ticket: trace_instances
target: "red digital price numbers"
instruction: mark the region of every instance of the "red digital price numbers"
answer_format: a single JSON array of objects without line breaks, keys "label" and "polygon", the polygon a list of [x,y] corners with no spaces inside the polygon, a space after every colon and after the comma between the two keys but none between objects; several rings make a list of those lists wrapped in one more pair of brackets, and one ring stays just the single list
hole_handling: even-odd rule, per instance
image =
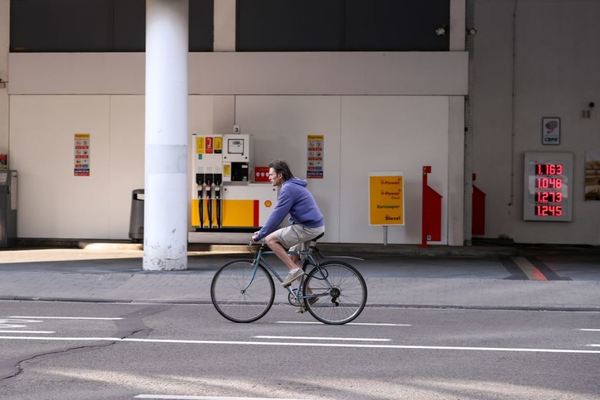
[{"label": "red digital price numbers", "polygon": [[563,215],[563,210],[561,205],[536,205],[535,208],[535,215],[538,216],[553,216],[558,217]]},{"label": "red digital price numbers", "polygon": [[562,178],[554,177],[536,177],[536,188],[541,189],[558,189],[562,188]]},{"label": "red digital price numbers", "polygon": [[543,175],[548,176],[559,175],[563,175],[563,171],[564,169],[563,164],[543,163],[545,164],[535,164],[535,167],[536,175]]},{"label": "red digital price numbers", "polygon": [[563,186],[563,177],[564,167],[562,163],[535,163],[535,204],[534,215],[539,216],[559,217],[563,215],[563,195],[561,190]]},{"label": "red digital price numbers", "polygon": [[560,192],[536,192],[535,197],[535,202],[538,203],[558,203],[562,202],[562,193]]}]

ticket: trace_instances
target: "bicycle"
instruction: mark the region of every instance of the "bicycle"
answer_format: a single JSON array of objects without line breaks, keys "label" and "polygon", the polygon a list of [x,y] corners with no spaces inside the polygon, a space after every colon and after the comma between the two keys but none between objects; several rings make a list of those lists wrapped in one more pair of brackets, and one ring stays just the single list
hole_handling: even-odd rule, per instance
[{"label": "bicycle", "polygon": [[[321,235],[309,241],[308,249],[295,253],[300,256],[305,274],[301,276],[298,288],[287,287],[289,304],[298,307],[300,312],[308,311],[315,319],[326,324],[340,325],[350,322],[360,315],[365,306],[367,298],[367,287],[363,277],[354,266],[342,261],[334,260],[320,262],[319,259],[332,259],[321,254],[315,245]],[[275,291],[273,276],[280,282],[284,281],[279,275],[265,260],[264,256],[274,253],[262,242],[259,247],[254,258],[233,260],[225,264],[216,272],[211,284],[211,300],[217,311],[225,318],[233,322],[242,323],[254,322],[266,315],[274,303]],[[342,257],[357,259],[353,257]]]}]

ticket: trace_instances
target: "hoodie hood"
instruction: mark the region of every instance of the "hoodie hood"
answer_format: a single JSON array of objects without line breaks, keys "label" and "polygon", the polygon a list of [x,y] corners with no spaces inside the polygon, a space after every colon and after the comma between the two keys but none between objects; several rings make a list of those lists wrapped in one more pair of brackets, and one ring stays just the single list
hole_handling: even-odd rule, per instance
[{"label": "hoodie hood", "polygon": [[315,228],[323,226],[323,216],[316,203],[315,199],[306,187],[308,183],[304,180],[294,177],[283,183],[279,190],[277,204],[264,225],[257,234],[256,239],[260,240],[270,233],[276,230],[287,215],[289,214],[291,223],[304,225],[309,228]]},{"label": "hoodie hood", "polygon": [[288,183],[298,185],[304,187],[308,186],[306,181],[296,177],[294,177],[285,182],[286,183]]}]

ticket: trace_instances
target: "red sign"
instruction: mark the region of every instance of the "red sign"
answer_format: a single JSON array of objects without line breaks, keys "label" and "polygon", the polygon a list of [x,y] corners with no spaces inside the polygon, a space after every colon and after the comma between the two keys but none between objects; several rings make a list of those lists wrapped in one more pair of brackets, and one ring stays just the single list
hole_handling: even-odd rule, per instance
[{"label": "red sign", "polygon": [[561,190],[563,186],[563,175],[564,167],[562,163],[535,163],[535,195],[534,199],[535,203],[534,216],[540,216],[559,217],[563,215],[563,194]]},{"label": "red sign", "polygon": [[256,166],[258,167],[255,167],[255,182],[269,182],[269,178],[268,175],[269,171],[269,167],[260,166]]}]

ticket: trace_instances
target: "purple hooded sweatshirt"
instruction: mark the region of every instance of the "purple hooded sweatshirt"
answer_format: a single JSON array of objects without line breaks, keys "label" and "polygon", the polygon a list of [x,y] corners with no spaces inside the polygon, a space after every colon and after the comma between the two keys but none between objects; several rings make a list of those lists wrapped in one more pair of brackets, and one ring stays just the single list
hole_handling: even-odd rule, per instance
[{"label": "purple hooded sweatshirt", "polygon": [[323,216],[316,203],[313,196],[306,187],[308,182],[294,177],[283,183],[278,197],[278,201],[275,208],[265,224],[260,230],[256,240],[261,240],[269,234],[277,229],[287,214],[290,213],[290,222],[293,224],[300,224],[310,228],[316,228],[324,225]]}]

